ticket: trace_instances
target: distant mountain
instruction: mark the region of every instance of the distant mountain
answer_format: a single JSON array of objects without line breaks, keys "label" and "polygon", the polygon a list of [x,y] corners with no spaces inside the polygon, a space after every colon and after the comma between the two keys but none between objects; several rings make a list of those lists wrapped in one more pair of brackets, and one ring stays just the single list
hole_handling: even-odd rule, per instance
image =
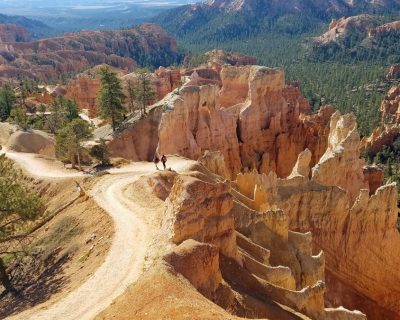
[{"label": "distant mountain", "polygon": [[76,33],[70,33],[63,36],[39,40],[32,42],[21,42],[0,44],[0,80],[11,79],[19,79],[25,77],[46,81],[56,78],[67,73],[73,74],[100,64],[105,63],[118,68],[131,70],[135,65],[139,65],[152,67],[165,66],[180,62],[180,55],[177,51],[176,41],[160,27],[152,24],[145,24],[129,29],[110,31],[83,31]]},{"label": "distant mountain", "polygon": [[183,37],[194,37],[199,41],[210,39],[220,40],[253,36],[271,31],[288,34],[297,34],[314,30],[318,23],[329,21],[333,17],[339,17],[353,15],[363,12],[372,12],[377,13],[392,12],[400,9],[400,0],[384,0],[380,1],[370,0],[361,0],[357,1],[349,0],[211,0],[207,2],[184,6],[163,12],[154,20],[176,36]]},{"label": "distant mountain", "polygon": [[31,19],[40,20],[53,29],[52,35],[60,35],[66,32],[77,32],[83,30],[109,30],[128,27],[138,24],[150,19],[165,10],[177,7],[177,6],[196,2],[188,0],[165,0],[153,1],[131,0],[28,0],[20,1],[0,0],[0,12],[9,15],[14,15],[25,16]]},{"label": "distant mountain", "polygon": [[0,15],[0,24],[16,24],[21,26],[29,30],[34,37],[39,37],[47,34],[51,32],[51,28],[42,22],[41,21],[29,19],[25,17],[21,16],[12,16],[1,14]]}]

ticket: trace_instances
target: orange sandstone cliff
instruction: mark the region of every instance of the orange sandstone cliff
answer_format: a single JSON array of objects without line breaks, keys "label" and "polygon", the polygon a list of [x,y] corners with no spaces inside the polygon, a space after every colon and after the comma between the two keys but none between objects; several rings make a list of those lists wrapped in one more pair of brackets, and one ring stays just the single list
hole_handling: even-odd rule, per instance
[{"label": "orange sandstone cliff", "polygon": [[[274,300],[313,318],[329,319],[320,294],[325,290],[320,281],[326,280],[325,302],[329,306],[341,306],[360,310],[368,315],[370,319],[397,319],[400,315],[399,294],[400,274],[399,263],[400,237],[396,227],[397,213],[397,193],[395,184],[381,186],[382,172],[377,168],[368,168],[360,158],[360,139],[354,117],[335,113],[332,107],[325,107],[313,115],[308,104],[297,88],[286,85],[283,70],[254,66],[236,67],[224,66],[220,73],[222,85],[184,86],[178,94],[172,93],[149,109],[149,115],[144,119],[135,121],[121,132],[116,133],[109,145],[114,155],[126,157],[135,160],[151,160],[155,152],[170,154],[179,154],[192,159],[197,159],[215,173],[234,181],[230,192],[234,201],[232,211],[237,236],[232,236],[232,219],[228,213],[229,201],[222,201],[228,189],[219,184],[221,204],[215,209],[223,215],[217,218],[191,206],[203,203],[202,196],[188,190],[201,190],[200,194],[213,194],[213,188],[209,190],[193,177],[177,181],[169,195],[170,212],[186,211],[177,217],[176,244],[184,243],[179,257],[203,246],[195,243],[185,243],[186,238],[218,247],[221,275],[217,270],[215,251],[206,246],[214,259],[210,266],[213,281],[190,279],[191,275],[185,275],[184,267],[176,267],[202,293],[228,310],[251,310],[246,301],[240,308],[235,300],[218,302],[218,289],[221,277],[236,291],[265,302],[265,294],[272,295]],[[256,245],[270,250],[269,262],[274,266],[285,266],[292,270],[274,273],[247,257],[245,252],[235,250],[243,236]],[[301,292],[308,286],[312,293],[303,300]],[[247,252],[259,247],[242,242]],[[276,290],[260,279],[291,292]],[[177,258],[170,257],[166,261],[173,266]],[[272,317],[264,311],[261,316]],[[324,258],[319,254],[322,249]]]}]

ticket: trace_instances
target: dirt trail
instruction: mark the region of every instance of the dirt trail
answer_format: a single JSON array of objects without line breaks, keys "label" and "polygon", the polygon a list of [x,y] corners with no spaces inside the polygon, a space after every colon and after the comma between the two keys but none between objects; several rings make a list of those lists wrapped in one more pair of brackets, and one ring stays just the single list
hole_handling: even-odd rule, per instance
[{"label": "dirt trail", "polygon": [[64,168],[61,162],[49,159],[39,156],[35,154],[25,153],[20,153],[6,150],[2,150],[0,153],[5,153],[7,157],[13,160],[19,164],[27,173],[35,177],[44,178],[70,178],[74,177],[83,176],[83,173],[73,170],[68,170]]},{"label": "dirt trail", "polygon": [[[112,303],[113,300],[123,293],[125,289],[137,279],[142,273],[147,250],[152,242],[151,235],[157,227],[145,224],[139,217],[143,214],[133,211],[133,204],[124,195],[125,188],[140,177],[155,171],[154,165],[150,163],[138,163],[119,169],[111,169],[111,174],[102,178],[89,193],[95,200],[114,220],[115,234],[112,245],[104,262],[88,280],[77,289],[46,309],[39,306],[16,315],[11,319],[91,319]],[[7,155],[18,163],[27,171],[37,177],[54,178],[66,178],[82,175],[77,172],[71,172],[46,160],[31,155],[5,152]],[[174,170],[178,170],[187,164],[187,160],[175,159],[169,162]]]}]

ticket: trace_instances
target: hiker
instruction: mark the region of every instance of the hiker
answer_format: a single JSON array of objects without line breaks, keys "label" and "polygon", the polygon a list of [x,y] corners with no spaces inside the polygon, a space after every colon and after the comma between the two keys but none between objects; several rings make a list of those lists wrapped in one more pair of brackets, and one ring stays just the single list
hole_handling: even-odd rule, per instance
[{"label": "hiker", "polygon": [[164,171],[166,168],[166,166],[167,158],[164,154],[163,156],[162,154],[161,161],[163,165]]},{"label": "hiker", "polygon": [[157,170],[159,170],[158,165],[159,161],[160,161],[157,155],[158,154],[155,154],[153,160],[153,161],[155,165]]}]

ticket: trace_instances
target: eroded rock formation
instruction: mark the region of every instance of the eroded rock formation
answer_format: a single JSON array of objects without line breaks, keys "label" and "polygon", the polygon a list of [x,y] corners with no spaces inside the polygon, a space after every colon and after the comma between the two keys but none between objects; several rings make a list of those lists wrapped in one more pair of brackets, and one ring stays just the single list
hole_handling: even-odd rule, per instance
[{"label": "eroded rock formation", "polygon": [[[232,190],[225,189],[221,180],[215,190],[198,176],[178,179],[167,201],[171,221],[177,221],[176,244],[189,239],[209,243],[219,248],[219,259],[222,277],[235,292],[244,292],[265,303],[266,292],[275,299],[314,318],[341,316],[336,311],[329,314],[323,307],[323,286],[319,281],[323,280],[325,270],[329,284],[326,300],[329,306],[343,305],[348,308],[362,310],[373,319],[382,315],[390,320],[399,317],[399,293],[400,273],[397,267],[399,263],[400,237],[396,227],[397,211],[397,192],[394,184],[381,187],[382,173],[379,169],[366,167],[359,150],[360,138],[354,117],[334,112],[332,107],[324,107],[316,114],[312,114],[307,102],[300,94],[298,89],[286,84],[282,70],[251,66],[241,67],[224,66],[221,71],[222,89],[219,85],[184,86],[179,95],[171,94],[151,108],[149,117],[138,122],[137,126],[152,120],[152,144],[160,154],[179,154],[192,159],[201,158],[201,162],[216,174],[235,180]],[[110,144],[114,153],[136,150],[137,143],[132,141],[135,125],[127,129]],[[229,214],[204,195],[224,199],[230,191],[234,204]],[[264,263],[248,253],[261,251],[260,247],[269,250],[269,264],[280,268],[272,270],[268,264],[261,266],[252,260]],[[249,305],[224,301],[223,307],[238,310],[250,309]],[[151,151],[146,147],[140,157],[136,151],[136,160],[151,159],[156,150]],[[301,298],[309,289],[312,293],[312,303]],[[236,232],[235,241],[230,231],[232,215]],[[207,209],[223,212],[222,216],[211,214]],[[190,195],[191,190],[200,190],[201,195]],[[210,296],[218,303],[217,292]],[[292,290],[289,295],[281,288]],[[258,277],[274,285],[266,284]],[[214,272],[214,279],[220,279]]]},{"label": "eroded rock formation", "polygon": [[[312,163],[316,163],[325,151],[328,131],[329,118],[333,111],[330,107],[322,108],[318,114],[310,115],[311,111],[307,102],[301,95],[298,89],[285,84],[284,74],[283,70],[261,67],[238,67],[224,66],[221,72],[222,90],[217,86],[187,86],[182,89],[180,96],[174,96],[168,102],[172,110],[162,116],[159,131],[159,152],[172,154],[177,153],[196,160],[206,150],[222,152],[233,177],[243,168],[257,169],[263,172],[275,171],[282,177],[290,175],[299,153],[307,147],[312,153]],[[181,135],[175,136],[175,128],[179,128]]]},{"label": "eroded rock formation", "polygon": [[[332,107],[325,106],[316,114],[312,115],[308,103],[297,88],[286,84],[283,70],[252,66],[237,67],[233,66],[223,66],[221,73],[222,88],[218,85],[192,86],[190,82],[181,89],[179,95],[169,95],[152,108],[163,111],[159,120],[157,137],[159,154],[180,154],[193,159],[199,158],[206,150],[222,152],[232,178],[244,168],[255,169],[267,173],[274,170],[281,178],[290,175],[299,153],[307,148],[312,152],[311,161],[314,165],[326,150],[330,117],[334,111]],[[126,156],[132,154],[129,158],[133,160],[151,160],[147,153],[145,158],[133,156],[132,149],[140,149],[131,143],[129,131],[136,130],[129,127],[122,135],[118,135],[110,144],[115,156]]]},{"label": "eroded rock formation", "polygon": [[30,42],[22,42],[0,43],[1,77],[10,78],[27,77],[42,80],[53,78],[67,72],[77,73],[87,68],[104,63],[123,69],[132,70],[137,62],[141,63],[140,59],[144,56],[150,57],[150,62],[158,65],[162,63],[169,64],[173,63],[177,57],[176,41],[167,34],[161,27],[151,24],[145,24],[128,30],[108,31],[85,31],[67,34],[63,36]]},{"label": "eroded rock formation", "polygon": [[[268,198],[268,207],[276,206],[282,209],[289,217],[289,228],[302,232],[311,231],[313,235],[313,251],[317,252],[322,249],[325,253],[326,261],[326,269],[329,274],[330,282],[327,298],[328,302],[334,302],[362,310],[372,319],[386,318],[395,320],[400,314],[399,295],[400,271],[396,266],[399,262],[400,235],[397,229],[397,190],[394,184],[380,187],[370,197],[368,187],[377,188],[376,180],[363,173],[363,162],[359,160],[359,154],[357,147],[359,141],[355,132],[355,120],[351,116],[340,116],[337,112],[332,118],[328,149],[317,165],[313,166],[311,180],[304,174],[301,178],[297,175],[284,180],[259,177],[258,173],[248,173],[243,176],[239,175],[237,180],[238,188],[251,199],[256,199],[257,190],[271,188],[275,190],[268,193],[276,196]],[[302,154],[296,167],[305,166]],[[342,298],[345,292],[351,299]],[[376,179],[381,181],[381,171]]]},{"label": "eroded rock formation", "polygon": [[361,141],[360,148],[362,152],[366,151],[368,155],[372,157],[381,150],[386,145],[391,145],[400,134],[400,86],[395,86],[390,89],[382,102],[380,107],[381,119],[381,127],[375,128],[370,137],[366,137]]},{"label": "eroded rock formation", "polygon": [[[365,319],[364,315],[359,312],[324,307],[324,253],[312,254],[312,234],[289,231],[289,217],[280,209],[262,212],[251,209],[242,202],[244,196],[237,190],[231,189],[230,183],[214,175],[196,163],[188,167],[184,174],[166,171],[142,178],[140,182],[141,189],[148,190],[165,202],[165,213],[161,228],[174,245],[163,257],[161,261],[152,266],[146,275],[131,290],[138,286],[143,287],[143,282],[152,281],[158,278],[171,277],[170,268],[188,280],[192,287],[213,303],[223,308],[226,320],[235,316],[275,319],[303,319],[305,315],[314,319]],[[119,308],[123,302],[118,302],[104,313],[110,316]],[[163,294],[173,299],[175,295],[172,290],[166,290]],[[177,286],[181,287],[180,281],[178,277],[170,280]],[[179,305],[186,306],[186,297],[181,297]],[[169,314],[171,306],[167,305],[165,312]],[[132,305],[141,304],[140,301],[131,301]],[[208,318],[206,309],[201,314]],[[191,306],[199,304],[196,298]],[[171,315],[172,320],[181,316]],[[153,270],[158,270],[158,277]],[[221,156],[214,153],[217,158]]]},{"label": "eroded rock formation", "polygon": [[[154,102],[162,99],[169,93],[175,89],[178,85],[181,79],[180,69],[174,68],[168,68],[160,67],[153,73],[149,76],[150,84],[155,91],[156,95]],[[122,79],[126,90],[128,80],[129,82],[130,80],[132,85],[136,85],[139,81],[138,76],[135,72],[124,76]]]},{"label": "eroded rock formation", "polygon": [[359,15],[357,16],[352,16],[347,18],[333,19],[329,26],[329,30],[321,36],[314,39],[314,42],[319,45],[325,45],[333,43],[338,43],[349,37],[356,32],[367,36],[369,31],[377,26],[377,22],[375,18],[369,15]]},{"label": "eroded rock formation", "polygon": [[385,75],[386,80],[390,80],[398,78],[400,75],[400,64],[396,64],[392,66],[391,66],[386,76]]},{"label": "eroded rock formation", "polygon": [[76,101],[80,109],[87,109],[91,117],[95,117],[98,112],[98,98],[100,86],[100,79],[98,76],[85,74],[81,74],[74,79],[68,84],[66,98],[72,99]]}]

